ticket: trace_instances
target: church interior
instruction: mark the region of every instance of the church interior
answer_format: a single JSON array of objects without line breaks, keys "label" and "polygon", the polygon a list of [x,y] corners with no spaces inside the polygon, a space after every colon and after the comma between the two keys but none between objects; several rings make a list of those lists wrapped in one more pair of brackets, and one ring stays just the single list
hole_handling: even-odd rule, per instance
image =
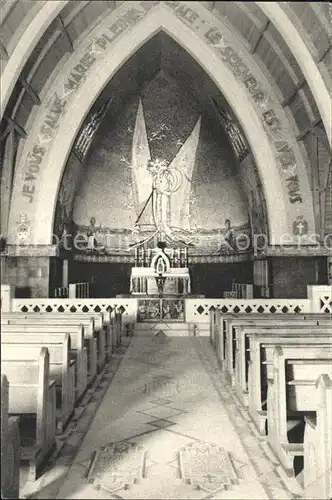
[{"label": "church interior", "polygon": [[1,201],[0,234],[1,290],[1,499],[131,499],[332,499],[332,2],[240,2],[226,1],[0,0],[1,123],[0,128]]}]

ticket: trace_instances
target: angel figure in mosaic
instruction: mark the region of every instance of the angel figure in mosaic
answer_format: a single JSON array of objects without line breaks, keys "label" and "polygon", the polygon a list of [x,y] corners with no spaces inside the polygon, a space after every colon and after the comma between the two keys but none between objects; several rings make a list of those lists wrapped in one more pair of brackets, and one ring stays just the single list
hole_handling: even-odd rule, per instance
[{"label": "angel figure in mosaic", "polygon": [[[190,225],[189,208],[191,181],[199,138],[201,118],[199,118],[193,130],[171,163],[164,159],[151,158],[142,105],[140,99],[136,120],[135,128],[133,137],[132,162],[133,187],[137,214],[135,225],[136,230],[143,222],[143,214],[145,219],[144,223],[155,228],[155,233],[148,237],[150,239],[157,233],[161,241],[167,238],[173,242],[191,245],[194,238]],[[142,244],[141,240],[137,246]]]}]

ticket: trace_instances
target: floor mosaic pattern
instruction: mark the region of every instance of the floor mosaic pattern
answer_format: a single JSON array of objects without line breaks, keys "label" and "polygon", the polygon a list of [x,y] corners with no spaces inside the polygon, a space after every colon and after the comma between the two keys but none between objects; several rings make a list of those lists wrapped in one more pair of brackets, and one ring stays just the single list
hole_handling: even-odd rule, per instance
[{"label": "floor mosaic pattern", "polygon": [[258,436],[236,399],[228,382],[224,378],[208,339],[204,337],[158,337],[128,337],[110,364],[112,370],[106,373],[71,431],[62,438],[63,445],[49,470],[26,498],[106,499],[162,499],[175,498],[204,500],[211,499],[290,499],[298,497],[287,490],[272,457],[266,451],[262,438]]}]

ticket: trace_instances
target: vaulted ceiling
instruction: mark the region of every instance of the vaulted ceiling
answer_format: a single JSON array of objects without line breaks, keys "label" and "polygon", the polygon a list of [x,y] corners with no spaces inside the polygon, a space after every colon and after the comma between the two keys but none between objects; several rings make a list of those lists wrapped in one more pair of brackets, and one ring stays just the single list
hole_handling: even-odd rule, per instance
[{"label": "vaulted ceiling", "polygon": [[[315,95],[308,70],[299,63],[298,53],[289,36],[292,28],[313,62],[317,78],[332,96],[332,7],[330,2],[276,2],[281,17],[285,16],[285,25],[281,28],[267,2],[200,2],[235,33],[240,43],[253,57],[268,77],[281,104],[285,110],[305,158],[313,191],[325,189],[326,195],[331,197],[331,179],[328,175],[329,164],[329,131],[327,121]],[[10,131],[15,133],[15,151],[19,148],[21,142],[26,140],[36,110],[67,58],[84,40],[89,32],[104,19],[107,14],[123,2],[107,0],[99,1],[85,1],[0,0],[0,48],[2,87],[1,96],[1,118],[0,136],[3,146]],[[150,78],[154,72],[159,71],[162,62],[169,72],[193,88],[203,101],[208,94],[203,92],[202,77],[198,65],[183,62],[169,40],[160,35],[157,45],[150,44],[150,63],[136,73],[138,79]],[[128,78],[124,86],[131,93],[138,81]],[[32,29],[28,47],[21,46],[24,35]],[[321,145],[318,152],[313,136],[319,137]],[[331,117],[331,107],[323,112]]]},{"label": "vaulted ceiling", "polygon": [[[283,105],[288,108],[294,117],[299,134],[305,133],[311,124],[319,124],[321,118],[314,98],[304,75],[291,50],[273,23],[267,16],[259,2],[202,2],[238,34],[239,38],[269,74]],[[71,51],[77,47],[93,27],[104,18],[106,12],[122,2],[106,1],[80,1],[72,0],[68,2],[59,2],[61,9],[36,43],[18,77],[7,106],[1,111],[9,118],[14,118],[22,128],[26,128],[29,115],[34,105],[38,105],[38,101],[56,65]],[[331,89],[332,67],[331,12],[332,8],[330,2],[279,2],[280,6],[297,29],[308,48],[326,85]],[[3,73],[21,35],[46,2],[29,0],[2,0],[0,8],[1,22],[0,40],[2,71]]]}]

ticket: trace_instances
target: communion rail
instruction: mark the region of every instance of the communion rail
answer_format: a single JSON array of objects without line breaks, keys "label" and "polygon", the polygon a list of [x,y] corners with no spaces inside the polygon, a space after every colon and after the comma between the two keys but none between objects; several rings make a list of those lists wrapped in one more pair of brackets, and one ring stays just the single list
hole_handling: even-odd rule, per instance
[{"label": "communion rail", "polygon": [[[309,312],[332,314],[332,286],[308,286],[308,298],[304,299],[244,299],[184,298],[185,321],[196,323],[209,323],[209,312],[211,308],[218,309],[224,314],[230,313],[245,314],[257,313],[266,314],[282,313],[286,314],[311,313]],[[121,308],[123,322],[128,323],[136,322],[138,309],[140,298],[65,298],[61,299],[55,298],[12,298],[12,288],[8,285],[1,285],[1,310],[16,312],[73,312],[103,312],[115,308]]]},{"label": "communion rail", "polygon": [[208,322],[210,308],[219,309],[223,315],[228,313],[245,314],[273,314],[282,313],[286,314],[321,313],[332,314],[332,286],[328,285],[307,285],[307,299],[275,299],[277,298],[245,299],[186,299],[185,309],[186,321],[198,323],[201,322]]},{"label": "communion rail", "polygon": [[137,299],[107,298],[103,299],[95,298],[64,298],[60,299],[56,298],[41,298],[19,299],[15,298],[10,300],[10,308],[5,308],[2,300],[2,311],[20,312],[27,313],[31,312],[52,313],[95,313],[111,311],[114,309],[122,313],[122,321],[125,323],[132,323],[136,321],[137,309]]}]

